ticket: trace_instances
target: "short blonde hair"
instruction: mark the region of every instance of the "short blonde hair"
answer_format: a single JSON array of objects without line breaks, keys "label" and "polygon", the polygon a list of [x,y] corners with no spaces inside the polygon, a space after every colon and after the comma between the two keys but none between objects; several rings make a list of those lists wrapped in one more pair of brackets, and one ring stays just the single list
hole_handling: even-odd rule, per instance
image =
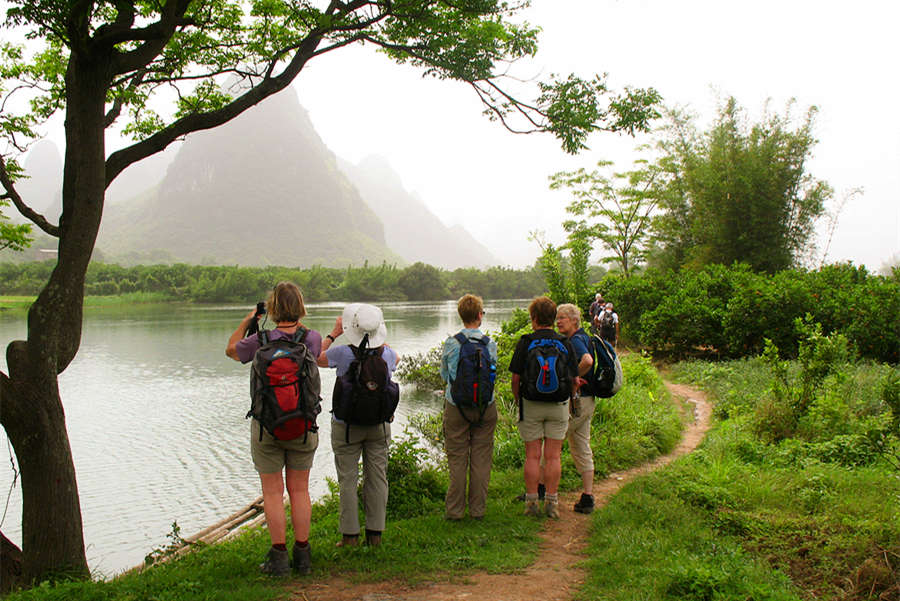
[{"label": "short blonde hair", "polygon": [[266,307],[269,314],[275,322],[292,321],[298,321],[306,315],[305,307],[302,294],[298,286],[292,282],[282,281],[277,284],[269,294],[266,303]]},{"label": "short blonde hair", "polygon": [[547,327],[552,327],[554,323],[556,314],[556,305],[553,300],[545,296],[534,298],[528,308],[530,317],[538,326]]},{"label": "short blonde hair", "polygon": [[464,324],[474,323],[483,311],[483,299],[478,296],[470,294],[466,294],[458,300],[458,313]]},{"label": "short blonde hair", "polygon": [[578,307],[570,303],[558,305],[556,314],[557,318],[562,317],[573,319],[576,323],[580,323],[581,312]]}]

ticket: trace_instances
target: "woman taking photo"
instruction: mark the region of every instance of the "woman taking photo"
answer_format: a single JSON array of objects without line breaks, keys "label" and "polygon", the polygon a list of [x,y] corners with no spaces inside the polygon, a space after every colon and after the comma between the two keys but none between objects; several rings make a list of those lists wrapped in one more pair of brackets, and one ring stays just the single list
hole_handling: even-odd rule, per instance
[{"label": "woman taking photo", "polygon": [[[261,480],[265,517],[271,540],[271,547],[259,569],[264,573],[275,576],[285,576],[293,569],[296,573],[307,574],[311,571],[311,550],[308,542],[311,516],[311,505],[308,487],[310,470],[318,443],[315,415],[319,410],[317,366],[313,362],[310,368],[316,372],[307,376],[315,386],[311,420],[306,420],[301,432],[296,431],[285,435],[275,428],[274,434],[263,427],[260,419],[251,419],[250,438],[251,457]],[[267,312],[277,327],[270,331],[244,336],[259,317],[259,313],[254,309],[243,319],[228,341],[226,355],[243,363],[253,361],[261,347],[267,349],[281,341],[290,341],[283,348],[294,348],[294,355],[315,357],[321,351],[321,337],[318,332],[305,328],[300,321],[307,314],[299,287],[290,282],[279,282],[271,292],[265,304]],[[289,496],[294,537],[292,562],[286,547],[286,516],[283,498],[286,483]],[[300,384],[296,384],[298,395],[303,388]],[[251,390],[257,385],[252,382]]]}]

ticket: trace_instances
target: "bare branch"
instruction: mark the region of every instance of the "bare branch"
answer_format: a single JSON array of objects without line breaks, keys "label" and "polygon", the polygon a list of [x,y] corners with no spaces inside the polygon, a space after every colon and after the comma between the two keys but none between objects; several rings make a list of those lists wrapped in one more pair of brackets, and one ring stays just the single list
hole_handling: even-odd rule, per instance
[{"label": "bare branch", "polygon": [[59,237],[59,227],[51,224],[41,215],[37,213],[25,204],[15,188],[10,178],[6,169],[6,161],[0,156],[0,182],[6,191],[2,197],[10,199],[22,215],[37,225],[42,230],[48,234],[55,237]]}]

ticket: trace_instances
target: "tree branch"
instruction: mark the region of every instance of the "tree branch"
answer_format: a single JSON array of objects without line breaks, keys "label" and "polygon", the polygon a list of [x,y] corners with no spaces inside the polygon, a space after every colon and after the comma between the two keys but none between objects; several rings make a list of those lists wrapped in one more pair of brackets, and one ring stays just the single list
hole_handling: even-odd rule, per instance
[{"label": "tree branch", "polygon": [[41,215],[37,213],[25,204],[15,188],[6,169],[6,161],[0,156],[0,184],[2,184],[6,192],[1,198],[6,198],[10,199],[22,215],[34,223],[42,230],[48,234],[55,237],[59,237],[59,227],[51,224]]},{"label": "tree branch", "polygon": [[187,115],[178,119],[164,129],[137,143],[111,154],[106,160],[106,187],[110,184],[126,167],[164,149],[172,142],[192,132],[213,128],[225,123],[266,98],[288,86],[313,55],[322,38],[322,32],[317,30],[310,33],[299,46],[291,61],[279,75],[265,78],[258,84],[222,108],[205,113],[196,113]]},{"label": "tree branch", "polygon": [[[119,116],[124,102],[124,93],[116,97],[111,108],[107,113],[104,120],[104,128],[107,128],[114,123]],[[145,69],[134,74],[125,91],[126,93],[135,91],[138,87],[144,83],[144,77],[148,71]]]},{"label": "tree branch", "polygon": [[95,36],[95,43],[111,46],[126,41],[145,41],[142,45],[129,52],[117,56],[113,66],[113,73],[118,74],[139,70],[147,65],[163,50],[170,40],[177,27],[192,24],[183,17],[190,4],[190,0],[169,0],[164,6],[159,21],[144,28],[136,29],[129,29],[124,32]]}]

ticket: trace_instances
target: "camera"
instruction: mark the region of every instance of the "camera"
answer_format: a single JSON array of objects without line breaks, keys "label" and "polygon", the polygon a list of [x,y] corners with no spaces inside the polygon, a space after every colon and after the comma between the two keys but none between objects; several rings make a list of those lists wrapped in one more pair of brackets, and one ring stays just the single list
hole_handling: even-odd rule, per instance
[{"label": "camera", "polygon": [[261,301],[257,303],[256,308],[256,312],[255,314],[257,317],[266,313],[265,302]]}]

